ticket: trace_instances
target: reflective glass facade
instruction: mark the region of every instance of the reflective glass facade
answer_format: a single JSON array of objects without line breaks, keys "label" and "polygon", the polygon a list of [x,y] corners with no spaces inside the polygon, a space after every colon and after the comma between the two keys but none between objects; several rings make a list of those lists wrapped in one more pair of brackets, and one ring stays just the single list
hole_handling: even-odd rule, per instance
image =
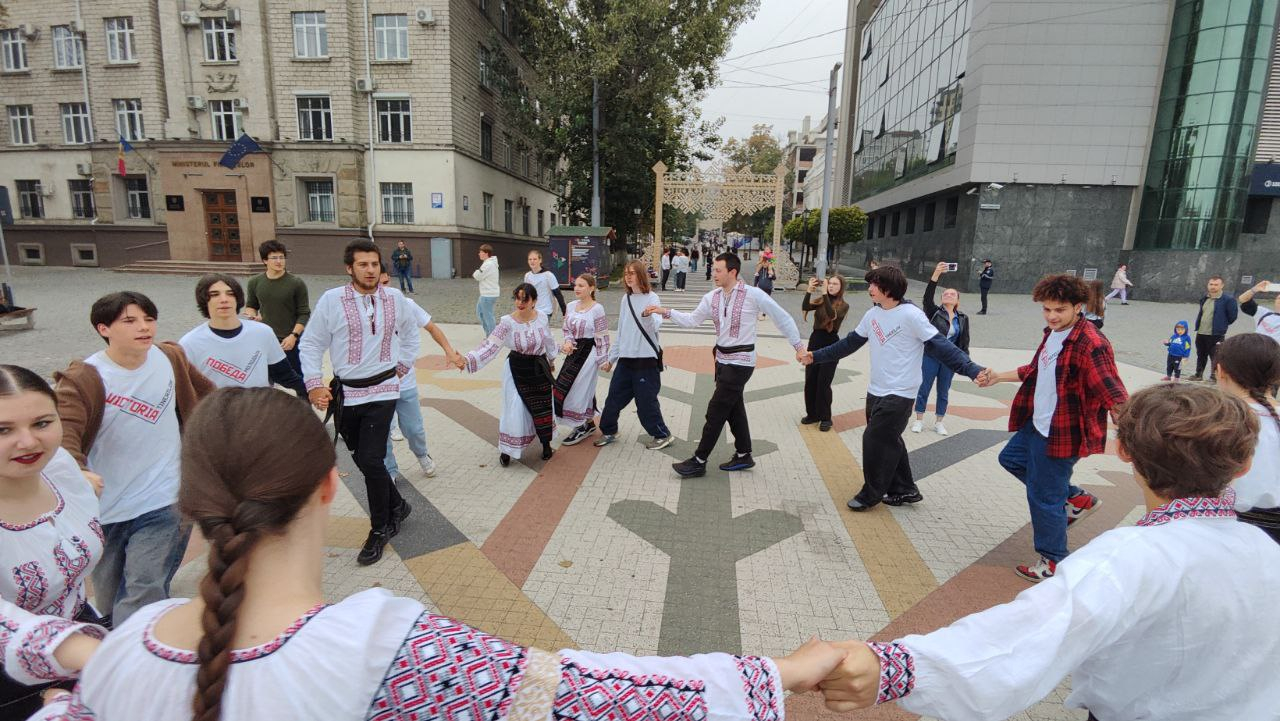
[{"label": "reflective glass facade", "polygon": [[1135,243],[1139,249],[1235,249],[1244,218],[1255,139],[1272,43],[1277,0],[1177,0]]},{"label": "reflective glass facade", "polygon": [[970,20],[970,0],[885,0],[863,31],[856,117],[853,170],[851,200],[857,200],[953,163],[960,119]]}]

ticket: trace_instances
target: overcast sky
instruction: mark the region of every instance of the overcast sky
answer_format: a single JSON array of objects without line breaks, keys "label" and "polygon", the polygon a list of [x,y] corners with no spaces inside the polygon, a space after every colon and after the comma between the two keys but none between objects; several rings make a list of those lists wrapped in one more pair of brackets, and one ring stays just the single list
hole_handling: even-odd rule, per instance
[{"label": "overcast sky", "polygon": [[[814,126],[826,112],[826,90],[831,66],[842,59],[848,0],[762,0],[757,15],[738,30],[722,64],[720,86],[710,91],[701,105],[704,120],[724,116],[721,138],[749,136],[755,123],[769,123],[785,145],[787,130],[800,130],[802,118],[808,113]],[[803,41],[781,47],[776,46],[802,39]],[[788,87],[754,87],[763,85]]]}]

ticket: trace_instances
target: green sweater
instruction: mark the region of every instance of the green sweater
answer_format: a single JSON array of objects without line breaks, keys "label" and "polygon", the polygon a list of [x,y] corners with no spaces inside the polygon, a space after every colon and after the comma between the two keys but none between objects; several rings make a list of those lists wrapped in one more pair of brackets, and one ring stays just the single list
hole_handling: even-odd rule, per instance
[{"label": "green sweater", "polygon": [[257,310],[265,323],[270,326],[278,338],[282,339],[291,333],[296,324],[306,324],[309,319],[310,310],[307,286],[303,280],[287,272],[278,279],[270,279],[264,274],[256,275],[249,280],[247,287],[246,306]]}]

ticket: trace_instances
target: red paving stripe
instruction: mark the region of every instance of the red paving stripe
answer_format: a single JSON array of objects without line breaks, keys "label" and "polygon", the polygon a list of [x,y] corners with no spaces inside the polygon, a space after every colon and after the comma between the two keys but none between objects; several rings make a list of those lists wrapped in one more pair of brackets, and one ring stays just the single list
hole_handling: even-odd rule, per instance
[{"label": "red paving stripe", "polygon": [[[670,367],[698,374],[712,374],[714,370],[713,346],[672,346],[663,345],[663,361]],[[757,354],[756,368],[759,369],[782,365],[788,362]]]}]

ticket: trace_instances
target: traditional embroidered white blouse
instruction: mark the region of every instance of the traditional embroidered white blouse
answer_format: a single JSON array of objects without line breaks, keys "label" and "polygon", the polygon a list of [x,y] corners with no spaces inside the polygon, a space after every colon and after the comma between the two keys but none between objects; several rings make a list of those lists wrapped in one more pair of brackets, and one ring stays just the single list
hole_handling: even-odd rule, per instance
[{"label": "traditional embroidered white blouse", "polygon": [[[300,360],[307,390],[323,386],[323,355],[328,350],[333,371],[338,377],[353,380],[375,376],[394,366],[402,374],[410,372],[411,368],[403,364],[398,340],[417,330],[414,324],[415,315],[407,305],[407,299],[397,290],[381,286],[371,295],[357,293],[351,283],[325,292],[316,304],[299,345]],[[400,379],[393,377],[368,388],[344,388],[345,405],[352,406],[371,402],[399,399]]]},{"label": "traditional embroidered white blouse", "polygon": [[76,678],[75,674],[60,665],[53,654],[65,639],[78,632],[97,638],[104,638],[106,630],[99,626],[74,622],[57,616],[33,614],[0,598],[0,661],[4,672],[19,683],[30,686],[55,681]]},{"label": "traditional embroidered white blouse", "polygon": [[602,304],[596,301],[588,311],[578,311],[580,301],[576,300],[567,305],[563,328],[563,339],[570,342],[580,339],[590,338],[594,339],[594,355],[600,364],[606,363],[609,357],[610,339],[607,315]]},{"label": "traditional embroidered white blouse", "polygon": [[1136,527],[1117,528],[1101,535],[1058,564],[1055,576],[1024,591],[1011,602],[969,616],[931,634],[907,636],[889,644],[870,644],[882,659],[880,702],[896,699],[909,712],[956,721],[1005,719],[1041,700],[1070,673],[1073,687],[1065,706],[1088,710],[1103,721],[1238,719],[1277,719],[1280,681],[1280,547],[1261,530],[1236,520],[1230,491],[1224,497],[1179,499],[1149,512]]},{"label": "traditional embroidered white blouse", "polygon": [[99,500],[72,456],[62,448],[58,448],[42,473],[42,478],[55,496],[56,504],[52,510],[29,522],[14,525],[0,519],[0,596],[33,614],[73,618],[85,603],[85,581],[101,556],[103,548],[103,530],[98,518]]},{"label": "traditional embroidered white blouse", "polygon": [[526,355],[545,354],[549,360],[555,360],[557,348],[545,317],[540,314],[533,321],[526,323],[518,322],[509,315],[502,316],[492,332],[475,350],[469,352],[465,355],[466,371],[473,374],[493,360],[504,347]]},{"label": "traditional embroidered white blouse", "polygon": [[[553,719],[592,721],[621,718],[726,721],[782,721],[783,695],[777,667],[767,658],[715,654],[665,658],[591,653],[569,650],[553,653],[522,647],[427,611],[417,601],[396,597],[381,588],[354,594],[338,604],[313,608],[278,637],[263,645],[234,651],[222,702],[222,720],[297,719],[478,721],[488,719]],[[110,635],[90,661],[75,694],[45,707],[33,720],[76,719],[152,721],[189,720],[196,681],[196,653],[164,646],[151,632],[158,617],[184,600],[167,600],[143,608]]]},{"label": "traditional embroidered white blouse", "polygon": [[[682,327],[693,327],[712,319],[717,334],[716,345],[722,347],[754,345],[757,337],[757,321],[760,313],[766,313],[796,351],[804,347],[795,320],[770,296],[757,288],[740,281],[727,293],[718,288],[704,295],[696,309],[690,313],[669,309],[666,317]],[[754,367],[756,362],[755,350],[747,352],[723,353],[718,350],[714,352],[718,363]]]}]

